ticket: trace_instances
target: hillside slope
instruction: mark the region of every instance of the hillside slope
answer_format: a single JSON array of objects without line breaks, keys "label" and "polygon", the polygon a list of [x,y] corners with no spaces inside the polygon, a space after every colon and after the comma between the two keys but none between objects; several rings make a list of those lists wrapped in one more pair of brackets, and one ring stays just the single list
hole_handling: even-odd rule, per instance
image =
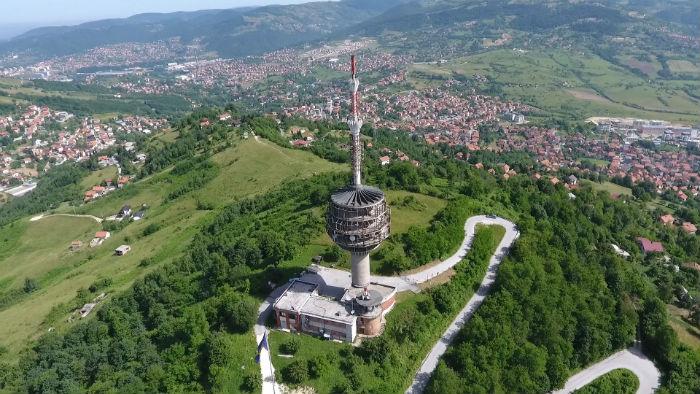
[{"label": "hillside slope", "polygon": [[[130,287],[133,281],[160,265],[172,261],[183,252],[202,222],[211,216],[212,211],[198,209],[198,201],[204,200],[212,207],[219,207],[237,199],[265,192],[285,181],[330,171],[341,171],[345,166],[328,162],[307,152],[282,148],[263,140],[248,139],[211,157],[218,170],[217,176],[201,189],[173,201],[166,201],[166,197],[177,184],[177,180],[166,171],[136,184],[128,191],[111,195],[81,208],[82,212],[102,217],[114,214],[126,203],[134,207],[149,205],[145,219],[112,232],[112,236],[99,247],[91,248],[87,246],[94,233],[102,228],[90,219],[67,217],[50,217],[33,221],[27,218],[0,229],[0,236],[7,241],[0,243],[0,298],[3,302],[0,308],[0,346],[9,352],[3,356],[14,360],[27,343],[52,327],[60,328],[66,325],[67,311],[78,307],[76,294],[107,278],[110,280],[109,293]],[[28,294],[23,294],[8,302],[3,299],[15,289],[21,289],[26,277],[32,279],[38,288]],[[123,257],[115,257],[112,250],[122,244],[131,244],[132,252]],[[70,252],[68,247],[74,239],[82,241],[85,247],[77,252]],[[145,231],[151,225],[155,232]]]}]

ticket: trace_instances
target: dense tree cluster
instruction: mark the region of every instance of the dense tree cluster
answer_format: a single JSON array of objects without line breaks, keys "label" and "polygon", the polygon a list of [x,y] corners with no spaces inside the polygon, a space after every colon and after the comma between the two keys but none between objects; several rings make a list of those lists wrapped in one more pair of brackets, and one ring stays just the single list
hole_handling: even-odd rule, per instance
[{"label": "dense tree cluster", "polygon": [[80,180],[88,173],[81,167],[74,164],[65,164],[53,168],[46,173],[39,181],[37,187],[30,193],[22,198],[13,199],[8,203],[2,206],[0,213],[0,226],[3,226],[23,216],[39,213],[57,207],[60,203],[79,199],[83,191],[79,186]]},{"label": "dense tree cluster", "polygon": [[609,243],[624,241],[631,250],[636,250],[633,239],[644,228],[655,228],[645,213],[632,206],[586,189],[578,191],[576,200],[570,200],[564,188],[553,188],[544,181],[537,182],[520,177],[499,184],[497,195],[520,213],[519,226],[523,234],[500,270],[496,289],[481,307],[446,355],[445,362],[433,378],[429,392],[447,392],[443,387],[462,387],[457,392],[547,392],[562,385],[571,372],[632,343],[639,327],[645,350],[654,358],[665,373],[665,387],[676,394],[699,391],[700,355],[680,345],[667,322],[665,306],[645,277],[609,249]]},{"label": "dense tree cluster", "polygon": [[630,371],[622,369],[617,369],[606,374],[583,388],[574,392],[577,394],[631,394],[636,393],[639,383],[637,377]]}]

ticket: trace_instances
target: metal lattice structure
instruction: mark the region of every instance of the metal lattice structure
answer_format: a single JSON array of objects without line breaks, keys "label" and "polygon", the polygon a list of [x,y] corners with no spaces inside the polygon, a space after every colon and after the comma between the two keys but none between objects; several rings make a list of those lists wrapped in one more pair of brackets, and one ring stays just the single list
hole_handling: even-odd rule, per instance
[{"label": "metal lattice structure", "polygon": [[369,282],[369,252],[377,247],[390,235],[390,211],[387,205],[384,193],[376,187],[362,185],[361,180],[362,156],[362,145],[360,137],[362,121],[359,117],[359,100],[358,95],[359,81],[356,75],[356,64],[354,54],[351,59],[352,69],[352,82],[351,115],[348,121],[352,139],[352,166],[353,180],[350,185],[332,194],[327,219],[327,231],[329,235],[337,245],[352,254],[353,275],[352,284],[357,287],[367,286]]}]

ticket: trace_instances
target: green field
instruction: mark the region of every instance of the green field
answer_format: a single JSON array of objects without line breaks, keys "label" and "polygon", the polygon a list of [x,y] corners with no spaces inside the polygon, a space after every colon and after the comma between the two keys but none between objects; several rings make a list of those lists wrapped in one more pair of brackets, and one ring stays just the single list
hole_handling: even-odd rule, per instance
[{"label": "green field", "polygon": [[690,324],[683,318],[687,316],[687,311],[672,305],[668,305],[669,315],[669,323],[678,336],[680,341],[696,351],[700,351],[700,328],[697,327]]},{"label": "green field", "polygon": [[[0,345],[8,350],[7,358],[15,359],[21,349],[51,327],[62,330],[70,324],[65,322],[78,289],[86,288],[99,279],[110,278],[113,282],[107,293],[125,289],[136,279],[155,267],[171,261],[183,252],[203,221],[216,212],[197,210],[197,199],[204,199],[219,207],[243,197],[265,192],[286,180],[324,172],[346,170],[346,166],[330,163],[307,152],[282,148],[263,140],[257,141],[249,139],[214,156],[214,160],[220,167],[217,177],[201,190],[168,203],[162,201],[173,186],[167,173],[161,173],[78,208],[75,212],[104,217],[115,214],[122,205],[127,204],[138,207],[146,203],[149,207],[144,220],[130,224],[114,234],[100,246],[95,248],[84,247],[80,252],[69,252],[70,241],[81,240],[86,245],[100,226],[95,220],[60,216],[31,221],[27,218],[0,229],[0,294],[22,288],[25,278],[36,279],[39,289],[29,294],[22,293],[19,299],[0,311]],[[132,252],[123,257],[113,256],[113,249],[122,244],[132,245]],[[147,236],[142,235],[144,230],[151,223],[157,223],[161,229]],[[139,263],[148,258],[152,262],[146,266]],[[74,213],[74,208],[64,207],[66,213]]]},{"label": "green field", "polygon": [[522,52],[504,49],[490,51],[452,61],[442,65],[430,64],[417,64],[412,66],[411,81],[419,87],[426,85],[424,75],[450,76],[455,73],[471,78],[475,73],[488,77],[489,81],[485,87],[491,87],[501,91],[505,96],[567,118],[575,117],[583,119],[592,116],[624,116],[663,119],[691,123],[700,121],[700,114],[697,110],[700,101],[686,93],[684,89],[694,91],[700,87],[700,81],[665,80],[657,79],[648,80],[590,53],[559,50],[537,50]]},{"label": "green field", "polygon": [[694,74],[700,73],[700,68],[699,66],[687,60],[669,60],[668,63],[670,68],[672,72],[679,73],[696,73]]},{"label": "green field", "polygon": [[111,166],[92,172],[80,182],[81,187],[87,190],[94,186],[100,185],[105,179],[112,179],[116,184],[116,178],[118,175],[118,171],[116,167]]},{"label": "green field", "polygon": [[[403,191],[396,191],[392,190],[387,192],[387,197],[391,210],[391,230],[392,234],[398,234],[406,232],[412,225],[423,226],[427,226],[430,222],[436,213],[446,206],[446,201],[430,196]],[[415,198],[415,201],[405,199],[408,197]]]},{"label": "green field", "polygon": [[593,182],[584,180],[582,183],[587,185],[591,185],[593,189],[601,191],[605,191],[613,195],[613,194],[631,196],[633,191],[629,188],[624,187],[607,181],[602,183]]}]

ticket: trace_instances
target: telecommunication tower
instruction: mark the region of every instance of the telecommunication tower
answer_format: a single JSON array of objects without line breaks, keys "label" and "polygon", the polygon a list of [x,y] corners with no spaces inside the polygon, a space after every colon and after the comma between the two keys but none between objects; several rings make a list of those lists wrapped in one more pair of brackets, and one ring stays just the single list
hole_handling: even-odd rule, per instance
[{"label": "telecommunication tower", "polygon": [[390,228],[390,211],[387,206],[384,193],[378,188],[361,184],[362,158],[362,146],[360,131],[363,123],[359,115],[359,98],[358,94],[359,84],[357,77],[356,58],[352,54],[351,59],[352,80],[351,113],[348,120],[352,141],[351,155],[352,163],[352,182],[346,187],[336,191],[332,194],[327,219],[327,233],[337,245],[351,254],[352,285],[359,288],[370,286],[370,268],[369,253],[376,248],[389,236]]}]

